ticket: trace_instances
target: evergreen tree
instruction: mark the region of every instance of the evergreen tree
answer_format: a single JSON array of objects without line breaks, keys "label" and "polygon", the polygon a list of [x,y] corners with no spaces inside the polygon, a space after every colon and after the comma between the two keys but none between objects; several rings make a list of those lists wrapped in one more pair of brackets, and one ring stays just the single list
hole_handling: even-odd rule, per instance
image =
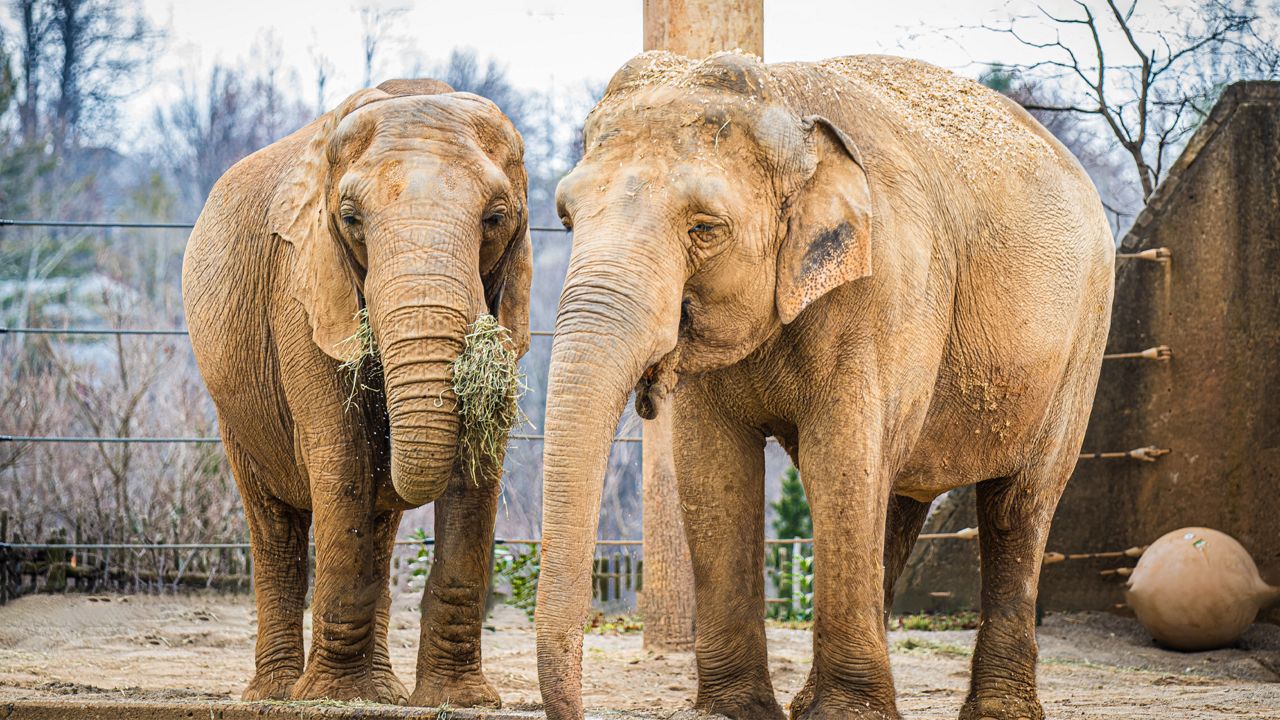
[{"label": "evergreen tree", "polygon": [[[770,564],[775,570],[772,578],[777,598],[789,602],[772,604],[769,615],[778,619],[810,619],[812,610],[811,599],[812,589],[811,558],[813,549],[808,545],[798,549],[793,546],[775,545],[770,558]],[[802,538],[811,538],[813,529],[810,510],[797,468],[793,466],[787,469],[782,475],[780,499],[770,505],[775,512],[773,527],[777,539]],[[794,591],[797,587],[800,591],[799,602],[793,601]]]},{"label": "evergreen tree", "polygon": [[812,538],[812,521],[809,507],[797,468],[793,466],[783,472],[780,499],[771,505],[776,514],[773,524],[773,528],[778,539],[798,538]]}]

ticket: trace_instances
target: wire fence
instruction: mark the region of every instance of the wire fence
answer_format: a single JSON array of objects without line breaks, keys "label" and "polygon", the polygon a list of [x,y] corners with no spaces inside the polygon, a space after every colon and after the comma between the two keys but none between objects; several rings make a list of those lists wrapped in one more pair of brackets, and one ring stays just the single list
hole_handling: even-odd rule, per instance
[{"label": "wire fence", "polygon": [[[198,589],[238,592],[253,590],[253,559],[249,542],[205,543],[103,543],[68,541],[65,530],[59,531],[47,542],[25,542],[7,537],[8,513],[0,513],[0,603],[33,592],[58,593],[135,592],[139,591],[170,592]],[[810,538],[764,539],[767,606],[770,617],[785,619],[812,619],[814,539]],[[592,563],[591,588],[597,608],[609,613],[634,611],[638,593],[643,590],[644,544],[638,540],[597,540]],[[403,590],[419,591],[431,563],[435,538],[420,536],[396,539],[391,571],[392,584]],[[499,538],[494,538],[495,547],[510,549],[495,556],[494,582],[514,587],[512,573],[536,582],[541,539]],[[1138,559],[1146,546],[1110,551],[1075,553],[1045,551],[1042,562],[1046,567],[1069,561]],[[964,528],[955,532],[921,533],[920,541],[975,541],[980,535],[978,528]],[[315,574],[315,543],[308,544],[309,574]],[[1102,575],[1126,575],[1129,568],[1102,569]]]},{"label": "wire fence", "polygon": [[[243,592],[252,586],[252,559],[249,542],[211,543],[104,543],[82,542],[78,532],[71,542],[63,529],[43,542],[25,542],[8,534],[8,512],[0,516],[0,603],[31,591],[171,590],[200,587]],[[592,583],[596,599],[606,604],[632,602],[642,587],[643,545],[641,540],[598,541]],[[812,560],[810,539],[765,540],[770,550],[766,559],[766,575],[772,580],[771,603],[785,605],[789,613],[803,608],[806,594],[804,575],[796,570]],[[151,444],[219,444],[221,438],[180,436],[134,437],[30,435],[0,435],[0,443]],[[138,336],[183,337],[189,334],[182,328],[20,327],[0,326],[0,334],[51,336]],[[0,227],[49,228],[190,230],[194,223],[87,221],[0,218]],[[1131,450],[1080,453],[1080,460],[1133,460],[1151,462],[1170,451],[1164,448],[1144,447]],[[1104,354],[1103,360],[1171,360],[1173,351],[1162,345],[1140,351]],[[1169,263],[1172,255],[1165,247],[1116,255],[1117,259]],[[540,539],[494,539],[497,546],[525,546],[535,553]],[[397,539],[396,546],[424,548],[434,545],[434,538]],[[923,540],[976,537],[976,531],[922,535]],[[532,226],[531,231],[569,236],[571,232],[562,227]],[[510,440],[539,442],[546,438],[543,434],[515,433]],[[614,443],[640,443],[642,437],[618,436]],[[531,337],[554,337],[554,330],[532,330]],[[1046,562],[1056,562],[1060,554],[1051,553]],[[400,571],[402,556],[396,555],[396,570]],[[314,545],[308,553],[314,564]]]}]

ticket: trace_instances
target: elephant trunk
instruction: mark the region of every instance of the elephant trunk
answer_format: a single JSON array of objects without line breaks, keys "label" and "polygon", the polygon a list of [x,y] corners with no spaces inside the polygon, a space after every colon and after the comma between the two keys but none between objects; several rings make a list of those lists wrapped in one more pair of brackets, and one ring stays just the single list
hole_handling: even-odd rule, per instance
[{"label": "elephant trunk", "polygon": [[[394,490],[404,501],[417,507],[438,498],[447,486],[457,458],[459,423],[451,366],[463,349],[467,326],[475,319],[483,302],[478,286],[477,260],[451,251],[457,248],[479,245],[475,242],[441,243],[436,239],[442,235],[458,237],[455,229],[418,227],[398,231],[380,241],[386,246],[397,242],[402,248],[387,265],[371,261],[366,287],[369,315],[383,363],[385,396],[390,428],[390,472]],[[443,244],[447,250],[404,251],[403,247],[438,248]]]},{"label": "elephant trunk", "polygon": [[622,237],[623,230],[598,235],[582,227],[575,231],[575,248],[561,299],[549,373],[544,464],[543,543],[536,612],[538,670],[542,695],[548,720],[579,720],[583,715],[581,700],[581,657],[584,625],[590,600],[591,565],[598,524],[603,481],[614,433],[629,393],[646,369],[674,347],[679,320],[679,267],[666,267],[676,262],[674,253],[664,258],[656,249],[660,243],[598,241],[600,236]]}]

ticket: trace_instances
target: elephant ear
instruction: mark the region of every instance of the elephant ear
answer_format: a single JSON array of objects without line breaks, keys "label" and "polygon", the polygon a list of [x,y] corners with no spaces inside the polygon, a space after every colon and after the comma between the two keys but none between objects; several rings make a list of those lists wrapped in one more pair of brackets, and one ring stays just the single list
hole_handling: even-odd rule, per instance
[{"label": "elephant ear", "polygon": [[327,355],[342,361],[352,360],[362,350],[357,343],[347,341],[357,334],[359,302],[356,278],[343,240],[332,232],[327,221],[326,200],[330,159],[328,155],[330,143],[343,119],[357,109],[371,102],[389,97],[388,93],[375,89],[365,89],[355,93],[312,125],[317,128],[277,187],[270,205],[268,217],[269,228],[292,247],[294,259],[292,285],[294,296],[303,306],[312,329],[313,340]]},{"label": "elephant ear", "polygon": [[501,269],[502,273],[502,283],[498,302],[497,321],[511,332],[512,344],[518,358],[523,356],[530,347],[529,313],[532,270],[532,248],[530,232],[526,228],[523,234],[514,240]]},{"label": "elephant ear", "polygon": [[783,323],[789,323],[814,301],[842,284],[871,275],[871,200],[868,179],[857,147],[845,133],[821,116],[808,116],[801,121],[808,159],[799,165],[813,168],[812,174],[788,201],[787,230],[778,256],[775,306]]}]

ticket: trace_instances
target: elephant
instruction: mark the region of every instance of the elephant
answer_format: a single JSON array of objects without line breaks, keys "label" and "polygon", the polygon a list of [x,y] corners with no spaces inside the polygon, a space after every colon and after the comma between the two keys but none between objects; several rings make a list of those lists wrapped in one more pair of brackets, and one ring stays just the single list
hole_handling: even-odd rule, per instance
[{"label": "elephant", "polygon": [[791,718],[898,718],[884,617],[896,578],[935,498],[950,489],[975,484],[981,526],[981,619],[962,718],[1041,718],[1036,685],[1035,608],[1039,568],[1054,508],[1078,457],[1109,327],[1115,250],[1099,196],[1077,160],[1023,109],[992,90],[923,62],[887,56],[852,56],[811,63],[764,64],[754,56],[725,52],[700,61],[655,51],[634,57],[615,74],[584,126],[584,157],[557,186],[557,211],[575,236],[554,333],[545,424],[543,550],[536,614],[539,684],[550,720],[580,720],[582,627],[589,600],[590,562],[609,442],[630,390],[642,418],[670,407],[678,492],[694,569],[697,685],[695,708],[741,720],[782,717],[767,668],[763,566],[763,448],[774,436],[798,465],[811,510],[814,536],[814,660],[807,682],[790,704]]},{"label": "elephant", "polygon": [[[459,421],[449,367],[463,349],[467,327],[488,312],[510,331],[506,347],[521,356],[528,348],[528,300],[532,268],[522,139],[510,120],[491,101],[433,80],[396,80],[356,92],[309,125],[236,163],[215,185],[190,237],[184,258],[183,287],[187,324],[199,369],[214,401],[224,448],[244,503],[250,534],[258,620],[255,674],[243,693],[243,699],[351,699],[430,706],[500,706],[500,698],[482,672],[481,639],[502,458],[465,477],[458,453]],[[435,501],[435,559],[424,594],[416,686],[411,696],[392,671],[386,641],[390,602],[389,563],[402,511]],[[314,529],[315,565],[312,644],[304,662],[303,617],[308,589],[308,529]],[[352,339],[366,327],[378,352],[371,361]]]}]

